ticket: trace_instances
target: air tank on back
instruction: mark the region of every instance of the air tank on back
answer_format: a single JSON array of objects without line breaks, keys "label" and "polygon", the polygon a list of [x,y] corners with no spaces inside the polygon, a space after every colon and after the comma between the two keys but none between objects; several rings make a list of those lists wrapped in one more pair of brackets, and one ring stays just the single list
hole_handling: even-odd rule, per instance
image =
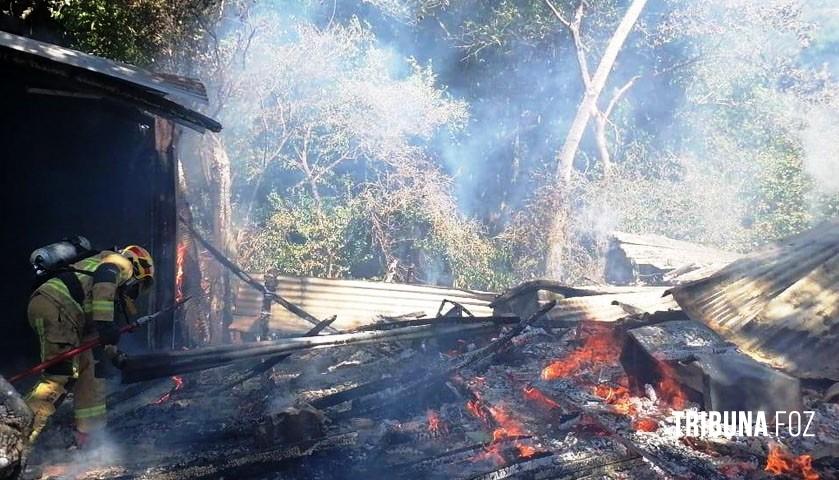
[{"label": "air tank on back", "polygon": [[30,261],[38,275],[47,271],[69,265],[84,258],[85,254],[91,251],[92,247],[88,239],[82,236],[76,236],[36,249],[30,256]]}]

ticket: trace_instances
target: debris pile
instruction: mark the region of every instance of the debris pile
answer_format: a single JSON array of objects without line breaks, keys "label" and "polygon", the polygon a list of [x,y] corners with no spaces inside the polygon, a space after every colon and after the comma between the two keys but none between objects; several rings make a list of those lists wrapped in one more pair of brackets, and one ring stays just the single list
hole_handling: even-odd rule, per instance
[{"label": "debris pile", "polygon": [[[115,444],[130,446],[131,452],[91,466],[77,478],[275,478],[278,473],[294,478],[422,478],[499,479],[503,478],[728,479],[796,478],[809,480],[839,478],[839,408],[829,382],[793,376],[749,357],[724,335],[680,310],[658,287],[568,287],[539,280],[526,283],[496,298],[492,317],[472,317],[467,308],[438,309],[438,317],[387,318],[337,334],[319,335],[310,339],[277,340],[170,355],[174,363],[138,361],[132,374],[143,379],[142,365],[152,365],[160,376],[195,359],[210,366],[213,353],[226,356],[215,368],[123,387],[111,400],[110,432]],[[67,432],[55,428],[34,454],[28,471],[34,478],[61,461],[71,462],[73,453],[65,450]],[[712,421],[709,429],[690,418]],[[259,352],[259,360],[238,352]]]}]

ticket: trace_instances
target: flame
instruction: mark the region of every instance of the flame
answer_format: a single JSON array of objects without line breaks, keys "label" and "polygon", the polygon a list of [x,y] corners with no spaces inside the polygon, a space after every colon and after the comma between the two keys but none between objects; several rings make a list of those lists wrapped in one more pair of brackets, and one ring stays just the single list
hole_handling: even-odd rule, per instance
[{"label": "flame", "polygon": [[485,411],[481,402],[479,399],[472,399],[466,402],[466,408],[472,415],[480,420],[484,423],[488,423],[488,419],[486,411]]},{"label": "flame", "polygon": [[169,391],[164,394],[159,398],[152,403],[155,405],[159,405],[164,403],[170,399],[172,394],[176,391],[180,390],[183,386],[184,382],[183,377],[179,376],[174,376],[170,378],[172,379],[173,385]]},{"label": "flame", "polygon": [[605,402],[611,406],[612,410],[618,413],[626,415],[634,415],[636,412],[636,408],[631,402],[631,395],[628,388],[624,386],[613,386],[605,384],[600,384],[593,387],[593,393],[597,396],[602,398]]},{"label": "flame", "polygon": [[550,398],[537,388],[528,385],[522,388],[524,397],[541,405],[550,410],[553,409],[561,409],[561,406],[557,402]]},{"label": "flame", "polygon": [[442,421],[439,415],[436,411],[432,410],[428,410],[426,414],[427,418],[427,428],[430,433],[439,435],[439,434],[448,432],[448,427],[445,422]]},{"label": "flame", "polygon": [[501,442],[508,439],[515,440],[515,447],[517,454],[517,458],[528,458],[536,454],[537,450],[532,446],[521,443],[517,438],[526,435],[523,426],[510,415],[503,407],[497,406],[486,407],[478,400],[470,400],[467,404],[467,409],[475,416],[482,419],[485,423],[489,423],[485,412],[489,412],[498,427],[493,430],[491,442],[480,452],[470,459],[474,462],[485,460],[489,460],[498,465],[502,465],[506,463],[501,446]]},{"label": "flame", "polygon": [[812,468],[812,457],[808,455],[795,456],[785,451],[778,445],[773,445],[770,450],[764,470],[774,475],[779,475],[783,474],[792,475],[796,475],[805,480],[820,480],[820,475]]},{"label": "flame", "polygon": [[175,302],[181,301],[184,297],[183,289],[184,275],[184,266],[187,250],[187,243],[183,241],[178,244],[176,252],[175,295]]},{"label": "flame", "polygon": [[650,432],[654,432],[658,430],[659,426],[658,422],[652,419],[648,418],[642,418],[633,422],[632,427],[635,431]]},{"label": "flame", "polygon": [[571,374],[601,363],[617,363],[621,348],[618,338],[612,329],[606,326],[593,324],[582,327],[587,335],[584,344],[561,359],[554,361],[542,370],[541,375],[542,380],[553,380],[571,375]]},{"label": "flame", "polygon": [[527,445],[523,445],[519,444],[521,445],[517,445],[518,454],[519,458],[527,458],[531,457],[537,453],[536,449],[534,447]]},{"label": "flame", "polygon": [[658,367],[661,378],[658,385],[658,392],[661,403],[675,410],[682,410],[686,407],[688,400],[687,396],[681,387],[675,379],[676,375],[673,367],[663,362],[658,362]]},{"label": "flame", "polygon": [[510,437],[520,436],[525,434],[521,424],[514,420],[505,410],[498,406],[490,406],[489,410],[493,418],[499,426],[493,433],[493,443],[504,439]]}]

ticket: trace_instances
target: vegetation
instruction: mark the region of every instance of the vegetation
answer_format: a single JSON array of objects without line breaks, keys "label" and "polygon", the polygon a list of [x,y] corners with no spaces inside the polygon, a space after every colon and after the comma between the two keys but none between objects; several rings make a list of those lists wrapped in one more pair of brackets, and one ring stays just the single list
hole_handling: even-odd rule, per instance
[{"label": "vegetation", "polygon": [[210,228],[222,202],[229,202],[239,260],[256,272],[274,267],[290,274],[426,282],[496,290],[545,273],[549,224],[560,225],[564,233],[560,275],[568,282],[598,281],[605,238],[610,230],[657,233],[741,252],[800,231],[839,212],[837,170],[839,93],[836,58],[839,30],[827,0],[706,1],[649,0],[622,47],[572,161],[570,179],[557,178],[558,158],[575,113],[630,1],[524,0],[301,2],[279,0],[215,2],[208,0],[56,0],[49,2],[13,2],[3,10],[28,23],[45,18],[77,48],[108,57],[200,77],[213,95],[213,112],[226,124],[214,150],[229,157],[229,166],[200,157],[183,159],[188,170],[207,173],[205,185],[222,184],[221,199],[202,201],[200,184],[191,189],[197,217]]}]

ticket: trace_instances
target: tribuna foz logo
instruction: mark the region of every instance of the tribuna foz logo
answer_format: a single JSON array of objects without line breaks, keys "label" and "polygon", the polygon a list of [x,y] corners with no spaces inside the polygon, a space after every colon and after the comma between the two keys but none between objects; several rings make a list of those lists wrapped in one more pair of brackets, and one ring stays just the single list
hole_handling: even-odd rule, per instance
[{"label": "tribuna foz logo", "polygon": [[813,423],[815,411],[780,411],[769,413],[762,411],[706,411],[686,410],[672,412],[671,417],[676,424],[669,428],[675,429],[676,435],[683,437],[712,437],[716,436],[729,437],[778,437],[784,435],[788,435],[792,437],[815,437]]}]

